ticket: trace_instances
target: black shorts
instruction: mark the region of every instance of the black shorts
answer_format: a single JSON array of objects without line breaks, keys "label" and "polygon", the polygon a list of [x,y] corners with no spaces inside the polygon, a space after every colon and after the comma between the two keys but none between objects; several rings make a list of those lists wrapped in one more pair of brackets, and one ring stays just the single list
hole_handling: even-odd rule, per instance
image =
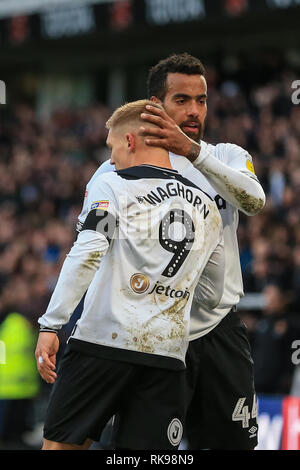
[{"label": "black shorts", "polygon": [[44,430],[44,438],[53,441],[82,445],[87,438],[98,441],[105,425],[113,415],[118,414],[120,418],[117,447],[140,450],[165,450],[176,449],[180,442],[183,430],[185,402],[184,396],[185,386],[185,370],[174,371],[110,360],[83,354],[72,350],[67,345],[65,353],[59,364],[56,381],[53,387],[46,415]]},{"label": "black shorts", "polygon": [[231,311],[211,332],[200,338],[190,342],[187,357],[187,379],[191,400],[188,410],[185,425],[185,430],[189,450],[212,449],[224,449],[247,450],[253,449],[257,444],[257,434],[258,428],[256,416],[256,401],[253,372],[253,361],[251,357],[250,347],[247,335],[246,327],[241,321],[236,312]]}]

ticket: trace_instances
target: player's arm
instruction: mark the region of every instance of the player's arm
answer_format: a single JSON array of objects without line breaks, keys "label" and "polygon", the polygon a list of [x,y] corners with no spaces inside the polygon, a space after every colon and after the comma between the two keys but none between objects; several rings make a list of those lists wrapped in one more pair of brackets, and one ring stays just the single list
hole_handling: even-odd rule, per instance
[{"label": "player's arm", "polygon": [[56,376],[55,370],[56,366],[56,357],[59,347],[58,333],[62,326],[68,322],[73,312],[88,288],[100,264],[102,258],[105,254],[109,245],[107,239],[96,231],[90,230],[84,230],[84,226],[83,229],[79,234],[77,240],[66,257],[59,276],[56,286],[45,314],[38,319],[40,326],[40,332],[36,348],[35,354],[38,370],[43,379],[49,383],[54,383]]},{"label": "player's arm", "polygon": [[[69,253],[68,253],[64,262],[54,291],[47,309],[44,315],[37,320],[41,327],[41,331],[57,331],[69,321],[71,315],[85,293],[91,282],[97,269],[99,268],[101,260],[107,250],[109,245],[107,239],[101,234],[94,230],[85,229],[84,224],[82,230],[79,234],[77,239]],[[87,223],[90,216],[90,213],[87,218]]]},{"label": "player's arm", "polygon": [[[160,146],[178,155],[184,156],[190,160],[197,169],[203,173],[217,192],[223,198],[235,207],[248,215],[255,215],[262,209],[265,203],[265,194],[258,180],[254,174],[251,159],[247,152],[239,147],[232,145],[230,148],[230,164],[225,164],[213,156],[209,151],[206,143],[202,142],[199,144],[194,141],[183,133],[179,126],[162,110],[154,105],[152,106],[146,106],[150,113],[143,113],[142,118],[146,121],[153,122],[159,127],[147,128],[145,121],[145,126],[140,129],[145,135],[149,136],[145,141],[147,145],[156,146]],[[248,156],[250,163],[246,167]]]},{"label": "player's arm", "polygon": [[[204,142],[201,142],[201,149],[198,157],[192,162],[195,167],[204,174],[219,195],[235,207],[244,213],[249,216],[255,215],[261,211],[265,204],[265,194],[256,176],[255,176],[251,157],[245,150],[235,145],[228,145],[228,151],[230,155],[229,165],[224,163],[213,156],[208,149],[208,145]],[[192,146],[199,146],[195,142]]]},{"label": "player's arm", "polygon": [[100,175],[106,173],[110,171],[114,171],[115,169],[114,165],[111,165],[109,160],[107,160],[99,166],[99,167],[93,175],[89,181],[86,186],[85,192],[85,196],[84,198],[81,212],[78,217],[77,227],[77,231],[80,232],[81,229],[85,219],[89,211],[89,204],[88,206],[89,198],[89,194],[94,181]]},{"label": "player's arm", "polygon": [[202,305],[206,306],[209,310],[213,310],[219,303],[223,294],[224,284],[225,264],[224,243],[223,236],[221,236],[220,240],[214,251],[212,253],[198,281],[194,295],[194,301]]},{"label": "player's arm", "polygon": [[[56,380],[55,367],[55,360],[59,345],[57,334],[63,325],[67,324],[73,312],[88,288],[106,252],[113,237],[117,222],[116,211],[112,203],[110,192],[102,190],[99,195],[98,187],[92,189],[89,202],[90,211],[88,214],[76,241],[67,256],[62,267],[56,286],[45,314],[38,319],[40,326],[40,333],[35,354],[39,372],[46,381],[52,383]],[[104,205],[108,210],[107,210],[103,210]],[[94,200],[100,197],[102,200]]]}]

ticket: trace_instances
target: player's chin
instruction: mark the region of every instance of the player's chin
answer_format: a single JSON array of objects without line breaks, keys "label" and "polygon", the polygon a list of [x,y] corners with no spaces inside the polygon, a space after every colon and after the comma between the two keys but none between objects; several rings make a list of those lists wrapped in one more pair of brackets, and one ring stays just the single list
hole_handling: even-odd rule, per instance
[{"label": "player's chin", "polygon": [[184,126],[182,126],[181,129],[184,133],[186,135],[193,140],[198,143],[199,143],[201,138],[202,138],[202,129],[199,128],[198,130],[190,131]]},{"label": "player's chin", "polygon": [[192,132],[185,132],[186,135],[193,140],[198,143],[200,142],[201,136],[202,138],[201,132],[196,132],[198,133]]}]

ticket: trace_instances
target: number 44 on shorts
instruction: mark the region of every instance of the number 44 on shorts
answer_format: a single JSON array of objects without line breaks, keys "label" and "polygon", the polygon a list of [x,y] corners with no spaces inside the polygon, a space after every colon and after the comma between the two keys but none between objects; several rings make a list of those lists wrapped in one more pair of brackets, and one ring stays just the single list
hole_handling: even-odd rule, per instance
[{"label": "number 44 on shorts", "polygon": [[244,428],[248,428],[249,426],[249,422],[251,418],[257,419],[257,403],[256,394],[255,396],[254,394],[251,414],[250,415],[249,408],[247,405],[244,406],[246,399],[245,397],[241,398],[239,398],[232,414],[232,420],[235,421],[242,421],[242,427]]}]

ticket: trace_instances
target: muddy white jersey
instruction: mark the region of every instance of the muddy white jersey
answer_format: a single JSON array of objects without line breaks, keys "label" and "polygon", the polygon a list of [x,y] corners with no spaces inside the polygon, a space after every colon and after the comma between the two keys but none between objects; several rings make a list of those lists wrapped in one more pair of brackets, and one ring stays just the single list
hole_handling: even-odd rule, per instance
[{"label": "muddy white jersey", "polygon": [[[190,327],[190,310],[195,288],[200,276],[204,275],[207,265],[215,272],[216,280],[213,285],[205,282],[199,294],[204,302],[217,304],[223,292],[224,268],[219,261],[222,257],[223,249],[222,221],[216,203],[199,188],[176,171],[148,165],[142,165],[115,172],[109,172],[95,176],[88,186],[85,204],[87,214],[82,224],[79,237],[94,230],[106,237],[110,244],[90,284],[85,298],[83,312],[69,341],[74,345],[74,341],[87,342],[101,347],[100,354],[109,354],[109,358],[127,357],[131,351],[142,355],[130,356],[129,361],[147,363],[172,369],[184,367]],[[41,320],[42,325],[54,318],[49,311]],[[84,262],[93,262],[95,253]],[[218,284],[218,292],[212,292]]]},{"label": "muddy white jersey", "polygon": [[[237,230],[239,218],[238,208],[228,202],[225,198],[221,197],[203,174],[197,169],[193,165],[187,158],[170,153],[171,166],[184,177],[188,179],[204,191],[215,200],[220,212],[222,218],[224,231],[225,271],[225,279],[223,296],[218,306],[212,310],[207,308],[204,304],[199,304],[196,298],[192,305],[191,318],[190,340],[195,339],[206,334],[214,328],[234,306],[238,304],[242,296],[244,295],[237,236]],[[257,192],[259,197],[263,198],[264,194],[256,176],[255,177],[252,159],[248,152],[242,148],[236,145],[228,143],[222,143],[215,145],[208,144],[201,140],[201,152],[206,152],[211,157],[240,173],[244,177],[244,190],[240,193],[246,194],[248,184],[252,191]],[[105,172],[114,170],[114,166],[110,165],[109,161],[105,161],[97,170],[87,186],[87,191],[94,178],[98,175]],[[78,225],[79,227],[85,219],[87,212],[87,207],[86,202],[84,202]],[[229,198],[232,194],[230,191],[230,185],[225,181],[224,185],[228,192]],[[234,194],[235,187],[231,190]]]}]

